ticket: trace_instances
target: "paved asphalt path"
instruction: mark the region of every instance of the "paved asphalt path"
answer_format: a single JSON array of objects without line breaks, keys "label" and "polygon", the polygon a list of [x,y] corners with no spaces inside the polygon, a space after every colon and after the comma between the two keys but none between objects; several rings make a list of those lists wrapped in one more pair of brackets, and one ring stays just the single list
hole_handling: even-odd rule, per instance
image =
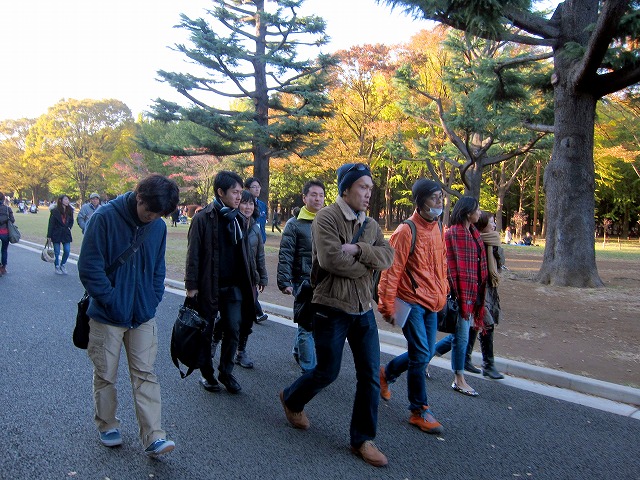
[{"label": "paved asphalt path", "polygon": [[124,446],[112,450],[101,446],[92,420],[91,367],[85,351],[75,349],[70,340],[77,302],[83,292],[75,265],[69,265],[70,276],[56,276],[52,265],[41,261],[37,252],[12,245],[9,252],[9,274],[0,279],[1,336],[0,345],[0,423],[5,444],[0,460],[0,479],[324,479],[502,479],[525,478],[552,479],[638,479],[640,470],[638,451],[640,421],[519,390],[497,382],[482,381],[481,397],[469,399],[450,390],[451,373],[436,367],[428,384],[430,404],[446,431],[441,437],[425,434],[407,423],[405,376],[395,384],[391,401],[380,403],[377,443],[391,461],[387,469],[373,468],[350,454],[348,428],[354,393],[355,376],[350,351],[346,347],[342,371],[337,381],[316,397],[305,409],[312,423],[310,431],[298,431],[288,426],[276,393],[299,375],[290,353],[294,329],[271,321],[255,327],[248,346],[256,366],[253,370],[235,369],[243,390],[239,395],[207,393],[198,386],[198,372],[182,381],[169,356],[170,331],[182,298],[168,292],[158,311],[160,345],[156,368],[162,386],[164,427],[177,446],[173,452],[157,460],[146,458],[139,443],[127,371],[121,367],[118,384]]}]

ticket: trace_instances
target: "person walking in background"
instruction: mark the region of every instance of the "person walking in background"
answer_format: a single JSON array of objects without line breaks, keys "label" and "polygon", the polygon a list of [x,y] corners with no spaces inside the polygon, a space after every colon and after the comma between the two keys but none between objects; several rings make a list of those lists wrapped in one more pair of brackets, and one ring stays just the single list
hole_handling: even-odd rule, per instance
[{"label": "person walking in background", "polygon": [[310,278],[312,258],[311,225],[316,215],[324,205],[325,197],[325,188],[323,183],[316,180],[308,181],[303,187],[302,198],[304,205],[296,216],[288,220],[284,228],[280,244],[277,272],[277,279],[278,287],[282,293],[294,296],[294,309],[303,312],[302,317],[296,318],[298,326],[293,351],[294,358],[304,373],[313,369],[316,364],[315,344],[313,338],[313,316],[310,308],[304,309],[302,303],[306,302],[310,305],[309,291],[311,291]]},{"label": "person walking in background", "polygon": [[[47,239],[52,242],[54,250],[55,260],[54,258],[55,273],[61,275],[68,275],[66,263],[70,254],[70,245],[72,241],[71,229],[74,223],[73,213],[73,209],[70,205],[69,197],[65,195],[60,195],[57,200],[56,207],[50,211],[50,216],[48,224]],[[60,260],[60,245],[62,245],[63,253]]]},{"label": "person walking in background", "polygon": [[510,245],[513,241],[513,237],[510,226],[507,226],[505,230],[505,236],[504,243]]},{"label": "person walking in background", "polygon": [[[428,403],[425,374],[425,370],[433,353],[437,334],[437,312],[444,307],[448,290],[445,242],[438,220],[443,210],[443,195],[441,187],[435,182],[427,179],[419,179],[412,186],[412,195],[416,210],[409,219],[415,226],[415,240],[411,226],[403,222],[395,231],[389,241],[395,252],[393,265],[380,274],[378,309],[387,323],[403,322],[402,329],[409,351],[394,358],[385,366],[380,366],[380,397],[388,401],[391,397],[390,385],[406,370],[410,416],[409,423],[428,433],[435,434],[442,433],[443,427],[434,417]],[[398,318],[404,313],[406,319]]]},{"label": "person walking in background", "polygon": [[[248,177],[244,183],[244,188],[250,192],[254,198],[256,207],[255,208],[257,212],[256,222],[259,226],[262,238],[263,244],[266,244],[266,233],[267,211],[267,205],[259,199],[259,197],[261,190],[261,183],[256,177]],[[256,310],[256,316],[255,320],[258,324],[263,322],[268,319],[268,315],[263,310],[257,296],[256,297],[256,302],[255,306]]]},{"label": "person walking in background", "polygon": [[[98,209],[93,215],[84,236],[78,267],[80,279],[91,298],[88,310],[90,330],[87,352],[94,366],[93,385],[95,420],[101,443],[109,448],[123,444],[117,415],[117,401],[116,384],[121,349],[124,344],[132,388],[140,438],[145,454],[152,456],[168,453],[175,448],[174,442],[166,439],[166,434],[161,425],[161,400],[160,387],[154,368],[158,345],[158,329],[155,319],[156,309],[163,297],[165,274],[166,224],[161,218],[174,211],[179,199],[179,191],[176,183],[160,175],[152,175],[139,182],[134,191],[126,193]],[[142,245],[114,272],[107,276],[107,269],[142,238]]]},{"label": "person walking in background", "polygon": [[81,208],[78,214],[77,221],[78,225],[83,233],[85,232],[87,223],[95,211],[99,208],[100,204],[100,195],[96,192],[92,192],[89,198],[89,202],[84,204]]},{"label": "person walking in background", "polygon": [[[482,210],[479,220],[475,224],[485,245],[488,273],[484,306],[484,328],[480,335],[480,343],[483,360],[482,372],[483,376],[488,376],[492,379],[504,379],[503,375],[496,369],[494,361],[494,327],[499,323],[501,315],[500,302],[497,289],[500,278],[499,274],[505,263],[504,251],[500,244],[500,236],[496,229],[495,215]],[[471,357],[478,331],[471,325],[464,369],[472,373],[479,373],[482,371],[472,364]]]},{"label": "person walking in background", "polygon": [[278,211],[274,209],[272,216],[272,233],[274,233],[274,229],[277,229],[280,234],[282,232],[280,228],[280,215]]},{"label": "person walking in background", "polygon": [[188,234],[185,282],[188,299],[194,303],[198,312],[208,322],[203,335],[206,344],[211,346],[216,317],[222,336],[218,381],[214,377],[211,348],[202,349],[200,359],[201,385],[208,392],[220,391],[219,380],[230,394],[238,394],[242,388],[233,374],[234,362],[239,343],[240,329],[244,318],[255,318],[255,299],[253,277],[250,270],[248,244],[243,225],[243,219],[238,209],[242,195],[242,180],[236,173],[222,170],[214,178],[215,200],[193,216]]},{"label": "person walking in background", "polygon": [[386,241],[379,225],[366,214],[373,187],[371,173],[367,164],[344,164],[337,171],[339,196],[335,203],[320,210],[312,223],[312,264],[311,281],[314,288],[313,296],[314,310],[313,328],[318,363],[314,369],[302,375],[291,385],[280,392],[279,396],[288,422],[295,428],[308,430],[310,423],[303,410],[306,404],[337,378],[340,370],[345,341],[349,341],[355,364],[357,382],[350,429],[351,450],[369,464],[380,467],[388,463],[386,456],[372,443],[376,435],[380,386],[379,381],[380,349],[377,325],[374,314],[371,288],[374,270],[384,270],[393,263],[393,250]]},{"label": "person walking in background", "polygon": [[177,227],[180,215],[180,209],[176,207],[176,208],[171,214],[171,223],[172,227]]},{"label": "person walking in background", "polygon": [[[250,272],[253,277],[254,290],[256,298],[258,294],[263,292],[268,283],[268,276],[265,261],[264,247],[259,226],[256,221],[258,214],[255,208],[255,202],[249,191],[243,190],[239,210],[244,218],[244,226],[247,236],[247,240],[249,248],[249,262]],[[246,351],[247,340],[252,331],[252,326],[255,318],[252,316],[248,318],[243,318],[240,330],[239,342],[235,359],[235,363],[244,368],[253,368],[253,363]]]},{"label": "person walking in background", "polygon": [[470,325],[474,324],[476,329],[482,329],[484,314],[484,299],[487,277],[486,253],[480,234],[474,225],[480,217],[481,211],[477,200],[469,196],[463,196],[456,202],[450,218],[451,225],[445,234],[447,257],[448,277],[451,294],[457,298],[459,309],[456,332],[441,339],[435,346],[435,353],[440,356],[451,350],[451,363],[455,378],[450,388],[459,393],[470,396],[478,396],[477,392],[467,383],[463,373]]},{"label": "person walking in background", "polygon": [[258,214],[257,222],[261,232],[263,243],[266,243],[266,234],[267,212],[267,205],[261,200],[259,198],[262,187],[260,181],[254,177],[248,177],[244,183],[244,188],[248,190],[254,197]]},{"label": "person walking in background", "polygon": [[12,210],[6,203],[6,199],[4,194],[0,191],[0,240],[1,244],[0,265],[0,276],[6,275],[7,271],[8,254],[9,238],[8,222],[15,223],[14,215]]}]

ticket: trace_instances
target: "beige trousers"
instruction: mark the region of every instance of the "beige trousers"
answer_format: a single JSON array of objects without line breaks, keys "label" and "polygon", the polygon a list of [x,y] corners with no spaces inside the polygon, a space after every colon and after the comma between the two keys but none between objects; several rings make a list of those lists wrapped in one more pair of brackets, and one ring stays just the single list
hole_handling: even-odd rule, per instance
[{"label": "beige trousers", "polygon": [[121,349],[123,343],[126,352],[141,442],[145,448],[157,439],[167,437],[161,426],[161,404],[160,385],[153,371],[158,345],[157,326],[154,318],[134,329],[104,324],[91,319],[88,349],[88,355],[94,365],[93,386],[94,394],[95,422],[100,432],[119,427],[121,421],[116,417],[117,403],[116,382]]}]

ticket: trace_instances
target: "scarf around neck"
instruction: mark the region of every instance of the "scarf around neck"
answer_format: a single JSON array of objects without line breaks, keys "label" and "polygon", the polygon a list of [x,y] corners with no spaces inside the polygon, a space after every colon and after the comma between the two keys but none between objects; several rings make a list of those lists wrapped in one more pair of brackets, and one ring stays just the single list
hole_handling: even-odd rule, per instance
[{"label": "scarf around neck", "polygon": [[[486,248],[487,263],[491,285],[495,287],[499,284],[499,276],[497,266],[497,262],[493,252],[493,248]],[[485,245],[492,247],[496,246],[500,246],[501,242],[500,235],[497,231],[480,233],[481,238]]]},{"label": "scarf around neck", "polygon": [[239,210],[223,205],[217,198],[214,201],[214,208],[228,221],[227,232],[229,234],[230,238],[234,245],[238,244],[243,239],[243,230],[237,217],[240,213]]},{"label": "scarf around neck", "polygon": [[297,217],[297,219],[302,220],[306,220],[313,221],[316,215],[316,213],[311,212],[305,207],[307,206],[303,206],[300,211]]}]

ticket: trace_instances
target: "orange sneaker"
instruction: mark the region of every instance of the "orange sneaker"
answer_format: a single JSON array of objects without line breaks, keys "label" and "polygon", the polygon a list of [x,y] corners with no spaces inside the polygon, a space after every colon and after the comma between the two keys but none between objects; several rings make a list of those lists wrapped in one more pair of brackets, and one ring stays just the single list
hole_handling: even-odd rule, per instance
[{"label": "orange sneaker", "polygon": [[389,385],[386,380],[385,367],[380,365],[379,375],[380,387],[380,395],[383,400],[389,401],[391,397],[391,393]]},{"label": "orange sneaker", "polygon": [[426,433],[435,434],[440,434],[444,431],[443,427],[434,417],[428,406],[423,406],[421,410],[412,410],[411,415],[409,419],[409,423],[416,426]]},{"label": "orange sneaker", "polygon": [[387,465],[388,463],[387,457],[380,451],[373,441],[367,439],[361,446],[357,448],[352,446],[351,448],[353,453],[362,458],[366,462],[376,467],[382,467]]}]

